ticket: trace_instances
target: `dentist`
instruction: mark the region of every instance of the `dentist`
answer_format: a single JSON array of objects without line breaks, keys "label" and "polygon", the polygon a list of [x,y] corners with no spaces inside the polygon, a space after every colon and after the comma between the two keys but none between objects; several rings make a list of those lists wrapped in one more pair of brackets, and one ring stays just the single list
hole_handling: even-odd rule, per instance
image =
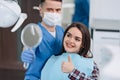
[{"label": "dentist", "polygon": [[[34,50],[34,52],[29,51],[31,50],[26,49],[22,51],[21,58],[23,62],[25,62],[30,63],[29,67],[28,67],[25,75],[25,79],[23,80],[38,80],[40,79],[41,71],[44,66],[44,65],[50,56],[51,57],[52,55],[56,55],[60,52],[62,45],[62,41],[64,30],[60,25],[61,23],[61,16],[62,0],[41,0],[41,3],[39,7],[40,14],[42,18],[42,22],[41,23],[39,22],[38,24],[42,31],[43,36],[42,41]],[[34,56],[35,54],[35,58]]]}]

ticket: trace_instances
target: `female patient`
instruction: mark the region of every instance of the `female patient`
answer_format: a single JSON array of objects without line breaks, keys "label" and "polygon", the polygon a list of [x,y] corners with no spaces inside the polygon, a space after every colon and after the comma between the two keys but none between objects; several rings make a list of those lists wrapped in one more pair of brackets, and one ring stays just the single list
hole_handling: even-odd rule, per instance
[{"label": "female patient", "polygon": [[62,52],[58,55],[50,57],[44,67],[41,74],[41,80],[96,80],[98,79],[99,71],[99,70],[96,65],[94,61],[93,62],[93,57],[89,50],[90,48],[90,35],[89,31],[85,25],[81,23],[72,23],[66,30],[64,34],[63,41],[63,47]]}]

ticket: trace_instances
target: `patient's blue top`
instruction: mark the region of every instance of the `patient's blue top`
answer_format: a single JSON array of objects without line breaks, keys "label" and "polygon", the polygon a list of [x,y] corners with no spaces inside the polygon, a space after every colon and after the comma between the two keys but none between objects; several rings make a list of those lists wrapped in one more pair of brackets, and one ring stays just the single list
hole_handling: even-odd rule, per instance
[{"label": "patient's blue top", "polygon": [[57,26],[55,27],[56,31],[56,37],[54,37],[40,24],[42,23],[38,23],[38,24],[42,31],[43,36],[42,41],[40,44],[35,50],[36,57],[34,61],[30,65],[28,68],[28,69],[25,75],[25,80],[39,80],[41,73],[41,71],[48,58],[55,54],[58,54],[60,52],[62,45],[62,41],[64,30],[61,26]]},{"label": "patient's blue top", "polygon": [[93,62],[93,58],[85,58],[75,53],[63,53],[62,55],[58,56],[54,56],[54,55],[49,58],[43,69],[41,73],[41,80],[69,80],[68,75],[68,73],[63,73],[61,70],[61,65],[63,61],[68,61],[68,56],[70,55],[72,62],[73,63],[75,68],[79,70],[81,72],[85,73],[87,78],[87,76],[91,76],[91,74],[93,70],[94,63]]}]

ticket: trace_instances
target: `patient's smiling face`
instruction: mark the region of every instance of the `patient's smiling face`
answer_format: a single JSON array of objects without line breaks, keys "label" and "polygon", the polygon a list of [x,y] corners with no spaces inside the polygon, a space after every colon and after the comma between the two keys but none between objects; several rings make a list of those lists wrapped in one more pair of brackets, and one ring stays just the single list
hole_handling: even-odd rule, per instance
[{"label": "patient's smiling face", "polygon": [[63,44],[66,52],[74,53],[78,53],[82,45],[81,46],[82,42],[82,34],[80,30],[76,27],[73,27],[69,29],[66,34],[64,38]]}]

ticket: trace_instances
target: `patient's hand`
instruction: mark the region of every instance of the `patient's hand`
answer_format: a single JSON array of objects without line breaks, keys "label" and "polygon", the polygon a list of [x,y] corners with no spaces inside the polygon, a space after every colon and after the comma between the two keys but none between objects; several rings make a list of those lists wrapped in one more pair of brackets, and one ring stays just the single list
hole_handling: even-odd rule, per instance
[{"label": "patient's hand", "polygon": [[74,66],[70,57],[69,55],[68,57],[68,62],[63,61],[61,66],[62,72],[67,73],[69,73],[73,71],[74,67]]}]

